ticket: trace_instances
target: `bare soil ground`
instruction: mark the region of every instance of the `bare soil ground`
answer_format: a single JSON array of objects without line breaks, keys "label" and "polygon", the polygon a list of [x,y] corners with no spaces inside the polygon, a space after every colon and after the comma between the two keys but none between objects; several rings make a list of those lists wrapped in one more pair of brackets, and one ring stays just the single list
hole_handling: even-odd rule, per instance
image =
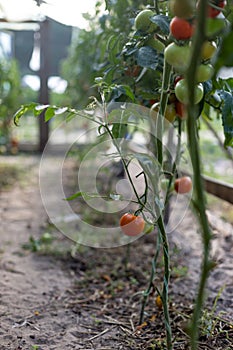
[{"label": "bare soil ground", "polygon": [[[154,235],[145,236],[130,245],[130,256],[126,247],[110,249],[96,249],[80,246],[70,253],[72,242],[65,238],[58,232],[51,232],[56,239],[54,244],[38,252],[23,249],[23,245],[29,242],[31,237],[38,239],[49,229],[47,216],[42,204],[38,184],[38,172],[39,156],[16,157],[2,158],[0,162],[17,164],[24,169],[19,178],[13,174],[0,186],[0,217],[1,221],[0,238],[0,350],[38,350],[93,349],[98,350],[123,349],[165,349],[165,339],[162,310],[155,304],[156,290],[150,295],[145,311],[144,323],[138,326],[142,292],[146,289],[150,273],[151,263],[155,248]],[[216,267],[210,275],[206,296],[206,303],[200,330],[199,349],[233,349],[233,272],[232,268],[233,246],[233,225],[222,220],[218,212],[209,211],[209,217],[214,233],[212,255],[216,262]],[[189,349],[186,326],[192,312],[200,267],[201,245],[198,227],[193,214],[189,211],[182,223],[169,237],[172,263],[170,308],[174,338],[174,349]],[[162,264],[158,264],[154,287],[160,287],[162,282]]]}]

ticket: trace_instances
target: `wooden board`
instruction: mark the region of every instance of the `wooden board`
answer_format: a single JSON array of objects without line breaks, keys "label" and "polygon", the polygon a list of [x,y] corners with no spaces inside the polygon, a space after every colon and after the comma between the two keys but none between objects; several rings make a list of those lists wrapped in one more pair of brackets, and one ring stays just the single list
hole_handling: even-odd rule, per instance
[{"label": "wooden board", "polygon": [[205,188],[207,192],[232,204],[233,204],[233,185],[224,182],[219,180],[214,179],[204,175],[203,178],[205,186]]}]

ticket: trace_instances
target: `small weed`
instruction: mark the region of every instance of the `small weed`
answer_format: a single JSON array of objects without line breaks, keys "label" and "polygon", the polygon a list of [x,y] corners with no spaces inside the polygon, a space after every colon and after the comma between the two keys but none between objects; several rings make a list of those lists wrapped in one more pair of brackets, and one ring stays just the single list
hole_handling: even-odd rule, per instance
[{"label": "small weed", "polygon": [[217,307],[217,303],[225,287],[224,285],[219,291],[214,301],[214,303],[212,308],[209,312],[209,310],[203,310],[200,327],[201,331],[201,334],[207,337],[210,337],[217,333],[223,332],[222,331],[222,329],[218,327],[219,321],[219,317],[215,316],[216,309]]},{"label": "small weed", "polygon": [[186,266],[174,266],[172,270],[172,276],[176,278],[184,277],[186,276],[188,271],[188,267]]},{"label": "small weed", "polygon": [[41,249],[45,247],[47,244],[47,246],[51,244],[53,240],[54,239],[50,233],[46,232],[40,237],[41,238],[36,239],[32,236],[30,236],[29,241],[29,242],[22,245],[23,249],[33,251],[31,252],[36,252],[41,251]]}]

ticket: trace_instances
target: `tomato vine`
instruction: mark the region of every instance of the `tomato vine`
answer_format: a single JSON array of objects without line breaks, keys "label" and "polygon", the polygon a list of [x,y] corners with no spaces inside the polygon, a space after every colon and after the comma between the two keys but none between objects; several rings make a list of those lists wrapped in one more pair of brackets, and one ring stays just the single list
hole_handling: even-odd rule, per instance
[{"label": "tomato vine", "polygon": [[[197,2],[193,0],[172,0],[164,2],[154,1],[148,8],[140,7],[141,1],[137,3],[139,10],[134,13],[135,22],[128,21],[125,30],[119,14],[124,17],[121,6],[123,1],[118,0],[114,6],[111,1],[106,1],[106,8],[113,14],[108,17],[117,23],[118,27],[111,27],[106,17],[100,19],[101,34],[83,32],[80,37],[85,41],[78,42],[68,61],[72,63],[72,75],[74,70],[76,52],[82,53],[83,45],[103,43],[96,58],[91,49],[89,57],[87,52],[78,61],[78,75],[70,79],[70,88],[75,86],[73,78],[77,80],[82,74],[81,69],[92,61],[92,73],[91,78],[95,84],[92,91],[95,96],[94,101],[86,110],[53,106],[41,106],[34,103],[22,106],[15,114],[15,124],[26,112],[32,111],[36,117],[44,110],[46,121],[59,114],[64,114],[67,121],[75,116],[87,118],[95,123],[100,134],[108,136],[118,153],[134,193],[137,209],[132,213],[125,214],[128,222],[139,223],[139,229],[127,231],[124,219],[120,221],[123,232],[129,235],[140,234],[143,230],[150,233],[156,227],[158,234],[148,287],[142,294],[142,303],[139,322],[143,322],[145,305],[152,290],[158,256],[161,249],[163,254],[164,272],[162,287],[156,289],[163,306],[167,345],[168,350],[173,349],[173,341],[169,311],[170,253],[165,221],[167,205],[173,188],[180,194],[189,193],[193,188],[192,204],[196,211],[202,228],[203,256],[202,268],[193,315],[189,327],[190,342],[192,350],[197,350],[199,323],[204,300],[206,282],[213,264],[209,256],[212,235],[206,214],[205,195],[201,175],[201,160],[198,136],[198,118],[202,117],[211,120],[210,109],[214,109],[222,119],[225,138],[224,144],[225,148],[233,146],[233,77],[225,80],[219,77],[220,68],[233,66],[233,59],[231,49],[233,22],[233,6],[230,2],[201,0]],[[144,106],[149,108],[149,152],[132,154],[125,151],[125,135],[129,127],[139,124]],[[181,158],[181,137],[184,130],[187,135],[188,147],[193,169],[193,178],[180,176],[179,165]],[[167,124],[166,118],[170,120],[177,136],[176,153],[172,159],[167,156],[164,145],[164,134]],[[136,159],[142,169],[138,176],[142,176],[145,187],[143,194],[138,193],[129,169],[132,159]],[[114,114],[108,106],[117,102],[124,106],[133,102],[137,107],[135,111],[136,122],[132,123],[131,114],[127,114],[126,108],[121,108],[117,121],[113,118]],[[164,176],[166,181],[165,206],[161,202],[160,193]],[[95,113],[89,113],[95,106],[101,109],[103,115],[100,119]],[[132,14],[128,0],[126,14]],[[69,199],[79,198],[83,194],[79,192]],[[77,97],[73,104],[82,104]],[[175,114],[171,117],[166,117],[168,111]],[[182,32],[184,22],[187,29],[186,33]],[[100,94],[101,102],[97,102]],[[108,38],[107,43],[102,40]]]}]

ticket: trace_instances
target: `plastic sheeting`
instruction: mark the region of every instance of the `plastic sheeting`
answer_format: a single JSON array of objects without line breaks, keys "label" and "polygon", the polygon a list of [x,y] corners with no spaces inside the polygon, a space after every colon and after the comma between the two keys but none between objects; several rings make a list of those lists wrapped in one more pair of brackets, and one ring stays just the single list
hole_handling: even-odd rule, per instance
[{"label": "plastic sheeting", "polygon": [[[74,26],[81,28],[85,28],[86,22],[82,15],[84,13],[94,13],[95,6],[96,0],[28,0],[0,0],[0,19],[3,21],[18,23],[43,20],[47,16],[59,22],[67,25]],[[37,5],[38,2],[40,6]]]}]

